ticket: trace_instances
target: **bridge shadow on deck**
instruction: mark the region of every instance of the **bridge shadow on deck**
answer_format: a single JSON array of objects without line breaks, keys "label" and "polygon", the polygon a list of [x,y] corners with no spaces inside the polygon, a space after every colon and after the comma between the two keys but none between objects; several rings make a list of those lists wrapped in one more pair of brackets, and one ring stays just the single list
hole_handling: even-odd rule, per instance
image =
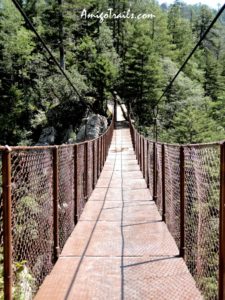
[{"label": "bridge shadow on deck", "polygon": [[161,217],[147,187],[139,168],[132,146],[130,135],[126,122],[120,122],[116,128],[108,157],[96,187],[87,203],[79,221],[71,236],[68,240],[53,270],[43,283],[35,299],[97,299],[101,300],[122,299],[202,299],[199,291],[182,258],[178,257],[178,249],[164,222],[161,221]]}]

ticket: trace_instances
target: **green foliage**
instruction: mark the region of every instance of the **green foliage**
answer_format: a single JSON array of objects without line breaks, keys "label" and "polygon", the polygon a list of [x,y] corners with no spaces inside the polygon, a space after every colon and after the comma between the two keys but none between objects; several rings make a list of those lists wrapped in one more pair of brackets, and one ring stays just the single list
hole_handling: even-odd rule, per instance
[{"label": "green foliage", "polygon": [[[154,1],[74,0],[54,1],[19,1],[40,34],[62,66],[70,76],[71,80],[81,95],[84,101],[91,102],[97,113],[106,114],[106,104],[111,95],[112,90],[117,90],[124,103],[131,104],[139,129],[146,135],[153,138],[155,120],[159,131],[158,138],[163,141],[181,143],[196,143],[224,139],[225,133],[225,89],[224,85],[225,73],[225,25],[221,22],[216,23],[201,46],[157,107],[157,101],[168,82],[172,79],[196,42],[206,29],[216,12],[203,5],[190,6],[178,1],[164,10]],[[48,126],[54,126],[58,132],[57,142],[63,139],[66,129],[71,129],[69,138],[74,142],[75,136],[74,131],[80,124],[86,112],[86,108],[80,101],[53,63],[10,0],[1,0],[0,12],[0,144],[31,144],[37,142],[41,129]],[[97,19],[81,19],[80,14],[84,7],[89,12],[105,11],[110,6],[117,13],[130,8],[133,13],[153,13],[156,17],[148,20],[122,19],[110,19],[102,23]],[[41,212],[41,201],[37,203],[37,196],[24,191],[18,204],[16,214],[23,221],[27,215],[38,216]],[[23,236],[28,233],[34,242],[38,236],[38,227],[33,218],[25,228],[22,221],[16,227],[16,234],[23,242]],[[216,292],[216,274],[198,279],[206,290],[209,298],[213,298]],[[18,284],[25,275],[28,286],[34,285],[27,263],[14,264],[18,274]],[[205,212],[214,209],[218,195],[214,192],[204,207]],[[211,241],[216,241],[215,220],[209,219],[213,231],[209,234]],[[23,298],[23,292],[19,283],[14,292],[18,300]],[[42,267],[44,260],[40,254],[34,268]],[[198,207],[193,205],[191,213],[194,217],[199,214]],[[216,172],[213,167],[205,171],[215,177]],[[216,265],[214,255],[211,261],[207,260],[208,265]],[[210,248],[213,254],[215,249]]]},{"label": "green foliage", "polygon": [[163,138],[171,142],[179,143],[183,144],[190,143],[199,143],[208,142],[212,139],[217,140],[222,140],[225,134],[224,129],[215,122],[207,113],[204,109],[198,108],[192,105],[188,105],[188,106],[182,109],[176,113],[173,119],[172,124],[172,128],[167,131],[164,135]]},{"label": "green foliage", "polygon": [[[13,264],[13,271],[15,275],[15,280],[13,290],[13,298],[17,300],[32,299],[32,297],[35,281],[29,270],[26,265],[27,262],[24,260],[25,261],[15,262]],[[4,286],[3,265],[3,249],[1,246],[0,251],[0,298],[1,300],[5,299],[4,296]]]},{"label": "green foliage", "polygon": [[14,284],[13,295],[14,299],[23,300],[28,298],[32,299],[33,289],[34,291],[35,285],[35,281],[29,270],[26,266],[26,261],[22,261],[20,262],[16,262],[14,265],[14,271],[16,275],[16,283]]}]

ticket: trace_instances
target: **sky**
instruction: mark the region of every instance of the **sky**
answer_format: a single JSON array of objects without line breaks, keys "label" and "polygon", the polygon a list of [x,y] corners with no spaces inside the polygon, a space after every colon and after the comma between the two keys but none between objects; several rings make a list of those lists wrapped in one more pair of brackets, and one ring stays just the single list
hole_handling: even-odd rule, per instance
[{"label": "sky", "polygon": [[[183,2],[187,3],[188,4],[199,4],[197,3],[205,4],[213,8],[218,9],[218,3],[220,4],[220,8],[224,3],[225,2],[218,0],[219,1],[215,0],[184,0]],[[160,4],[165,3],[170,4],[174,2],[173,0],[158,0],[158,1]]]}]

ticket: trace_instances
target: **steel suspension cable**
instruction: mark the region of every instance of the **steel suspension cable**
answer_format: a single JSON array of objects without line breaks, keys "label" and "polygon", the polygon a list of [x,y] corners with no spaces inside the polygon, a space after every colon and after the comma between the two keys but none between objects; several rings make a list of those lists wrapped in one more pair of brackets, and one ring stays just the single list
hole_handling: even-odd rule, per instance
[{"label": "steel suspension cable", "polygon": [[37,31],[29,18],[17,0],[12,0],[13,3],[18,10],[20,12],[24,19],[29,25],[32,31],[34,32],[38,39],[53,61],[55,63],[62,74],[66,79],[69,83],[75,93],[78,97],[80,101],[83,104],[88,108],[92,110],[91,105],[85,102],[80,94],[77,89],[72,82],[70,78],[63,69],[53,54]]},{"label": "steel suspension cable", "polygon": [[224,4],[219,11],[203,34],[200,39],[190,53],[182,65],[173,78],[167,86],[160,97],[157,101],[154,107],[157,107],[160,102],[172,85],[173,83],[176,79],[187,63],[200,45],[205,38],[208,33],[220,16],[221,15],[225,8],[225,4]]}]

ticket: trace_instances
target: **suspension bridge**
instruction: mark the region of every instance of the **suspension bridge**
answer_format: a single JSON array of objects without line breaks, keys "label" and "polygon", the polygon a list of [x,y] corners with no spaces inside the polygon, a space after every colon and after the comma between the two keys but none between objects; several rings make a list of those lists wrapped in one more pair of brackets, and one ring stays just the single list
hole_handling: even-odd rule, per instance
[{"label": "suspension bridge", "polygon": [[[2,178],[2,185],[0,193],[0,267],[3,277],[0,282],[0,297],[7,300],[16,299],[179,299],[225,299],[225,142],[217,142],[208,144],[182,145],[166,144],[148,140],[135,129],[131,120],[119,122],[114,119],[106,132],[97,139],[78,144],[40,147],[0,147],[0,158]],[[79,100],[90,110],[92,109],[82,98],[71,80],[38,33],[18,2],[13,2],[52,60],[64,77]],[[159,104],[178,76],[224,10],[224,4],[156,103],[156,119]]]},{"label": "suspension bridge", "polygon": [[3,187],[0,229],[2,234],[1,245],[4,249],[2,264],[4,271],[4,299],[16,299],[15,292],[20,284],[24,290],[24,299],[122,299],[224,299],[224,250],[225,156],[225,143],[218,143],[180,146],[152,142],[138,133],[131,121],[113,122],[104,135],[95,140],[73,145],[38,147],[1,147]]},{"label": "suspension bridge", "polygon": [[179,251],[175,242],[162,219],[154,202],[138,165],[132,145],[129,129],[125,128],[119,128],[114,130],[112,141],[108,156],[95,189],[92,193],[81,215],[77,226],[65,245],[59,259],[50,275],[46,278],[35,299],[158,299],[202,299],[193,279],[185,264],[183,259],[179,257]]}]

